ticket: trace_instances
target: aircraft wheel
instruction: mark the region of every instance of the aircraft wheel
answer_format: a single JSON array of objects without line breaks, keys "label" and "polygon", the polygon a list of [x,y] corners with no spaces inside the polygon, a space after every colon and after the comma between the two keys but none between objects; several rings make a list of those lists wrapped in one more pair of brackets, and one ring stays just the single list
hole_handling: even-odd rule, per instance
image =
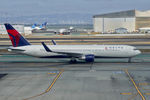
[{"label": "aircraft wheel", "polygon": [[72,63],[76,63],[78,61],[74,58],[73,58],[69,61]]},{"label": "aircraft wheel", "polygon": [[128,63],[131,63],[132,62],[130,57],[128,60]]}]

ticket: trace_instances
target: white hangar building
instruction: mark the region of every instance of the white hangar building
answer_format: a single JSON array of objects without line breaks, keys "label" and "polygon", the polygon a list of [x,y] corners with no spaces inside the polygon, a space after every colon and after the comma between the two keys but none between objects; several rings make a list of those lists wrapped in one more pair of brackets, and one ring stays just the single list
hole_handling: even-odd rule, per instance
[{"label": "white hangar building", "polygon": [[136,31],[140,28],[150,27],[150,11],[145,11],[131,10],[127,10],[129,11],[125,11],[110,13],[97,15],[93,16],[94,31],[97,32],[107,33],[110,32],[115,32],[116,29],[123,28],[127,29],[128,32],[132,32]]}]

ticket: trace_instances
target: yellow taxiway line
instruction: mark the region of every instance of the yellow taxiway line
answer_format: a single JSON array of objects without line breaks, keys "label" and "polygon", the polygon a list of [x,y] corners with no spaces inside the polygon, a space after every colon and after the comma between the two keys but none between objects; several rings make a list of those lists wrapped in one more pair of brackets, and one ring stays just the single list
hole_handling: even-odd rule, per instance
[{"label": "yellow taxiway line", "polygon": [[131,76],[128,71],[128,69],[125,69],[125,72],[128,76],[132,82],[137,91],[140,96],[141,96],[142,100],[147,100],[145,98],[137,86],[135,82]]},{"label": "yellow taxiway line", "polygon": [[139,83],[139,85],[145,86],[149,85],[149,83]]},{"label": "yellow taxiway line", "polygon": [[58,73],[48,73],[49,75],[53,74],[54,75]]},{"label": "yellow taxiway line", "polygon": [[[43,92],[37,95],[24,99],[24,100],[28,100],[42,95],[50,91],[52,87],[53,87],[57,80],[64,71],[65,70],[61,70],[53,80],[53,81],[48,88],[49,89],[47,89]],[[48,72],[48,74],[49,74],[49,73]],[[55,74],[56,74],[56,73],[55,72]]]},{"label": "yellow taxiway line", "polygon": [[131,97],[127,100],[131,100],[135,98],[138,94],[137,92],[136,94],[135,94]]},{"label": "yellow taxiway line", "polygon": [[119,93],[122,95],[134,95],[131,93]]},{"label": "yellow taxiway line", "polygon": [[143,93],[146,95],[150,95],[150,93]]},{"label": "yellow taxiway line", "polygon": [[48,88],[45,92],[49,92],[57,80],[63,72],[65,70],[61,70],[54,79],[50,86]]}]

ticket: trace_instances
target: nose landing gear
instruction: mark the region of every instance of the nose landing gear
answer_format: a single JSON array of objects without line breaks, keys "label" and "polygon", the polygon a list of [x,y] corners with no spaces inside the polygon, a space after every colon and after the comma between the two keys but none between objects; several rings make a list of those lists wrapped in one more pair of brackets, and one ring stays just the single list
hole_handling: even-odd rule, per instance
[{"label": "nose landing gear", "polygon": [[129,58],[128,61],[128,63],[131,63],[131,59],[133,58]]}]

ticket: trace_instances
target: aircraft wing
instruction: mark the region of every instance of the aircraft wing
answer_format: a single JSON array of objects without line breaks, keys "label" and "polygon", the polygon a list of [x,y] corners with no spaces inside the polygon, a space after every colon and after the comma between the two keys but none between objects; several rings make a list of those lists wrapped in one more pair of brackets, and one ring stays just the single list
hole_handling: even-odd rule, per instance
[{"label": "aircraft wing", "polygon": [[68,52],[64,52],[52,51],[53,53],[64,54],[75,57],[79,57],[83,55],[84,54],[76,53]]},{"label": "aircraft wing", "polygon": [[79,53],[67,52],[55,51],[50,50],[43,41],[42,44],[44,48],[47,52],[51,52],[60,54],[64,54],[75,57],[79,57],[83,55],[84,54]]}]

